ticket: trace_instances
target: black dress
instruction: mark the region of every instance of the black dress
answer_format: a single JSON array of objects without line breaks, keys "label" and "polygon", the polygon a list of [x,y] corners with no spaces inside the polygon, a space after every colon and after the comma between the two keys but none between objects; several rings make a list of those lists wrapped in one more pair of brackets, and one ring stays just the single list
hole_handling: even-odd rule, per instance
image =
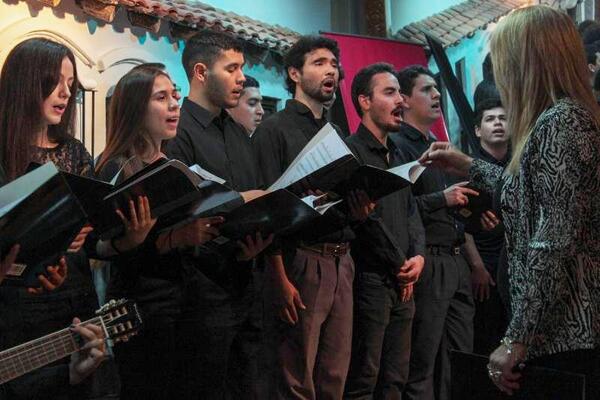
[{"label": "black dress", "polygon": [[[28,294],[25,288],[10,285],[5,282],[0,287],[0,349],[5,349],[65,328],[71,324],[73,317],[77,316],[83,321],[92,317],[98,305],[92,281],[88,260],[84,252],[67,254],[68,273],[64,283],[54,291],[35,295]],[[50,399],[87,398],[90,388],[89,381],[75,387],[68,384],[68,367],[69,357],[56,363],[23,376],[0,387],[0,393],[11,399]],[[92,171],[92,159],[82,143],[75,139],[70,138],[61,142],[54,148],[34,148],[32,161],[39,163],[54,162],[58,169],[75,174],[90,175]]]}]

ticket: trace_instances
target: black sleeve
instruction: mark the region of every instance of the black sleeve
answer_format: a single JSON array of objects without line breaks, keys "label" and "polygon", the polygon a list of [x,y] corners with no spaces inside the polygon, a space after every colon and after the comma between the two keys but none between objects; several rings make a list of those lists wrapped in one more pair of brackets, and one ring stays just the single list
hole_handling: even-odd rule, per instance
[{"label": "black sleeve", "polygon": [[408,230],[409,234],[409,252],[410,256],[420,255],[425,257],[425,231],[418,208],[417,204],[413,195],[410,193],[409,208]]},{"label": "black sleeve", "polygon": [[165,152],[168,158],[177,159],[189,166],[196,164],[194,153],[194,147],[191,135],[186,129],[179,128],[175,137],[167,142],[165,148]]},{"label": "black sleeve", "polygon": [[258,126],[253,136],[253,145],[259,172],[260,172],[264,186],[267,187],[273,183],[282,175],[285,170],[284,166],[283,147],[283,143],[281,139],[281,135],[273,124],[271,120]]}]

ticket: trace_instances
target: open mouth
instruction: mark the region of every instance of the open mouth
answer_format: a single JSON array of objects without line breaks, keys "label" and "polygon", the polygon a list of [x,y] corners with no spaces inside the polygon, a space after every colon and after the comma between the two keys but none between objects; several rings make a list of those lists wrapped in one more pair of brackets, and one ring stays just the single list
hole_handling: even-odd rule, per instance
[{"label": "open mouth", "polygon": [[503,135],[505,134],[505,130],[503,129],[495,129],[491,132],[494,134],[499,135]]},{"label": "open mouth", "polygon": [[322,84],[323,88],[324,88],[328,91],[334,91],[335,89],[335,83],[334,79],[326,79]]},{"label": "open mouth", "polygon": [[178,123],[179,117],[170,117],[166,119],[166,122],[169,124],[174,124],[176,125]]},{"label": "open mouth", "polygon": [[403,111],[401,107],[394,109],[391,114],[394,118],[399,120],[402,121],[403,119]]},{"label": "open mouth", "polygon": [[437,111],[441,110],[440,109],[440,103],[435,103],[430,107],[433,109]]},{"label": "open mouth", "polygon": [[62,114],[65,110],[66,108],[66,104],[61,104],[57,105],[54,105],[53,108],[55,111]]}]

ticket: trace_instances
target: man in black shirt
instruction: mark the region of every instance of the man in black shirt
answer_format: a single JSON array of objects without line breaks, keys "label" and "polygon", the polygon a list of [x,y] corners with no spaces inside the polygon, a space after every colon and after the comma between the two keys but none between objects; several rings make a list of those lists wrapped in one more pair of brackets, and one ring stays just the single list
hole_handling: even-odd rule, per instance
[{"label": "man in black shirt", "polygon": [[[267,272],[275,297],[279,316],[290,325],[281,329],[282,335],[276,347],[278,363],[274,386],[275,398],[292,399],[341,398],[350,360],[352,317],[352,286],[354,267],[349,251],[348,242],[354,237],[344,218],[333,226],[313,226],[310,232],[303,232],[302,241],[284,244],[282,252],[272,252]],[[266,184],[270,185],[279,178],[303,148],[327,122],[323,117],[323,103],[331,99],[338,85],[339,71],[338,62],[339,50],[335,41],[319,36],[306,36],[299,39],[286,55],[284,60],[287,71],[286,85],[295,98],[287,101],[285,109],[272,115],[260,124],[253,137],[260,167]],[[319,228],[329,228],[325,235]]]},{"label": "man in black shirt", "polygon": [[[408,376],[409,367],[412,321],[414,312],[413,285],[419,277],[424,265],[425,243],[425,232],[409,186],[378,200],[375,210],[365,220],[354,228],[356,238],[352,243],[352,252],[356,267],[356,276],[354,286],[354,327],[352,357],[344,397],[349,399],[376,398],[384,399],[401,398]],[[397,148],[388,136],[389,132],[398,131],[400,126],[403,100],[393,66],[385,63],[377,63],[364,68],[357,73],[352,84],[352,98],[356,109],[362,120],[355,134],[346,139],[348,146],[362,163],[385,169],[402,164]]]},{"label": "man in black shirt", "polygon": [[[261,195],[262,191],[252,190],[262,186],[250,141],[242,127],[232,120],[225,109],[237,106],[245,77],[242,71],[244,60],[241,44],[229,36],[212,31],[201,31],[187,41],[182,57],[182,61],[190,82],[190,93],[183,103],[176,137],[167,143],[166,150],[168,156],[182,161],[188,165],[196,164],[225,180],[230,187],[240,192],[245,201]],[[239,253],[201,247],[182,255],[183,262],[193,264],[197,273],[187,278],[185,295],[188,310],[179,330],[190,340],[180,344],[182,350],[179,376],[181,393],[176,398],[210,399],[226,397],[227,388],[237,382],[227,382],[228,363],[232,346],[238,337],[252,304],[253,295],[251,273],[252,259],[271,242],[258,237],[256,241],[249,237]]]},{"label": "man in black shirt", "polygon": [[[413,338],[409,378],[405,391],[406,399],[434,400],[447,400],[450,396],[450,367],[449,350],[471,351],[473,343],[473,322],[474,306],[471,289],[470,270],[461,252],[464,235],[449,212],[449,208],[467,204],[467,194],[478,195],[475,191],[458,184],[448,187],[447,177],[439,170],[428,168],[412,187],[425,229],[427,250],[426,263],[421,278],[416,284],[414,293],[416,310],[413,322]],[[391,136],[401,152],[406,157],[405,162],[418,159],[435,139],[429,129],[441,115],[440,98],[432,72],[421,66],[410,66],[398,72],[398,80],[405,99],[404,120],[398,133]]]},{"label": "man in black shirt", "polygon": [[[476,300],[476,311],[474,321],[474,351],[479,354],[490,354],[496,347],[504,335],[508,323],[506,314],[495,282],[499,265],[500,254],[504,243],[504,234],[503,225],[499,224],[492,231],[482,230],[466,233],[465,249],[467,258],[472,268],[473,293]],[[505,111],[499,98],[491,98],[482,101],[477,105],[475,133],[480,139],[482,150],[481,158],[488,162],[505,167],[510,159],[509,144],[509,135],[506,131],[506,118]]]}]

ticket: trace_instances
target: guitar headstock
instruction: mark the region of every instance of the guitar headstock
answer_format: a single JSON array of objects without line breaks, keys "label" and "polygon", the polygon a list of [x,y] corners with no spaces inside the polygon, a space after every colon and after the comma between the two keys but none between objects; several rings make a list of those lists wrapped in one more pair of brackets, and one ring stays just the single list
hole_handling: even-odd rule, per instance
[{"label": "guitar headstock", "polygon": [[142,323],[136,304],[132,301],[124,299],[118,300],[111,300],[99,309],[96,313],[102,320],[108,339],[112,340],[113,342],[128,341],[130,337],[137,334]]}]

